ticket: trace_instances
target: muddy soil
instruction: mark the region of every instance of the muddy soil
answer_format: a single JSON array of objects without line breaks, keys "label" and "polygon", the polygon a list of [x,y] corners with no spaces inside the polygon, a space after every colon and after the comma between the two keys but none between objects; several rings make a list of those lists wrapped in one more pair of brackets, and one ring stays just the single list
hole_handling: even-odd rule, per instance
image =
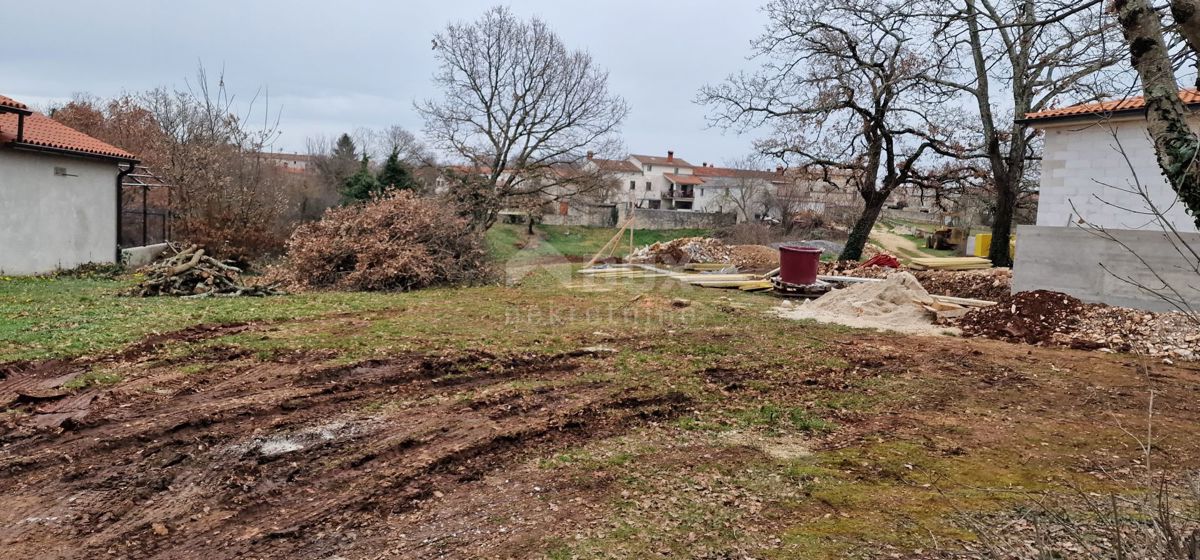
[{"label": "muddy soil", "polygon": [[[563,492],[554,495],[563,506],[547,509],[541,494],[554,488],[554,480],[527,481],[505,476],[506,468],[521,460],[673,417],[687,402],[681,394],[579,379],[608,356],[588,349],[563,354],[498,356],[481,352],[439,355],[409,355],[354,365],[323,365],[321,357],[286,356],[266,363],[217,346],[190,361],[192,374],[168,360],[149,360],[165,340],[149,340],[123,352],[95,360],[0,365],[0,399],[10,411],[0,422],[0,481],[5,507],[0,508],[0,546],[6,558],[202,558],[473,557],[472,549],[517,556],[522,547],[535,545],[542,531],[509,531],[483,517],[500,512],[525,512],[524,523],[550,528],[587,513],[586,503]],[[101,362],[127,375],[119,386],[64,390],[62,384]],[[192,342],[225,330],[190,329],[174,338]],[[431,518],[427,503],[443,504]]]}]

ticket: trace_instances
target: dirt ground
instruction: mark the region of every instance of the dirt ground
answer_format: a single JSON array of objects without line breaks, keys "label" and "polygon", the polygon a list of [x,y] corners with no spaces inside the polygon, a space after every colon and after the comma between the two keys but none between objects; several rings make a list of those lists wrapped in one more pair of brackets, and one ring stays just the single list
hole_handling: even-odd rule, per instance
[{"label": "dirt ground", "polygon": [[[1137,469],[1143,454],[1124,432],[1144,415],[1152,388],[1157,425],[1156,462],[1183,471],[1200,465],[1200,370],[1146,363],[1132,357],[1030,347],[991,341],[849,333],[776,348],[715,329],[691,332],[703,349],[727,344],[738,349],[700,367],[627,375],[619,353],[655,354],[671,344],[596,333],[563,352],[494,353],[478,348],[398,355],[340,364],[335,351],[301,350],[264,354],[221,342],[223,336],[272,336],[275,326],[259,323],[198,327],[148,338],[121,351],[79,359],[0,364],[0,481],[0,547],[7,558],[462,558],[681,557],[699,558],[942,557],[921,539],[926,531],[947,551],[954,539],[942,499],[956,488],[1032,488],[1058,480],[1096,480]],[[90,382],[68,390],[69,381],[121,371],[121,383]],[[995,511],[997,504],[983,505],[971,490],[956,507]],[[876,543],[858,541],[851,522],[889,528],[867,532]],[[764,403],[790,411],[786,428]],[[928,523],[920,529],[902,529],[900,517]]]}]

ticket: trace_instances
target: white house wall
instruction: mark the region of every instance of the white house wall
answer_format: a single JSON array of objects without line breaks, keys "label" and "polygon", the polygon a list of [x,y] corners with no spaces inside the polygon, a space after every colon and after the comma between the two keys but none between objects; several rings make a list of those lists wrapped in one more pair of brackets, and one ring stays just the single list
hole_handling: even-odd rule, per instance
[{"label": "white house wall", "polygon": [[1097,225],[1113,229],[1142,230],[1158,230],[1158,226],[1145,216],[1130,211],[1146,211],[1143,201],[1118,190],[1134,188],[1134,175],[1146,189],[1156,206],[1164,210],[1168,220],[1181,231],[1195,232],[1196,228],[1159,170],[1152,142],[1148,137],[1144,119],[1135,120],[1105,121],[1093,123],[1052,124],[1045,127],[1045,144],[1037,222],[1037,226],[1060,227],[1075,222],[1080,218]]},{"label": "white house wall", "polygon": [[[116,219],[115,184],[118,171],[116,164],[36,153],[0,150],[0,273],[11,275],[38,274],[91,262],[114,262],[116,247]],[[68,176],[55,175],[55,167],[65,168]]]}]

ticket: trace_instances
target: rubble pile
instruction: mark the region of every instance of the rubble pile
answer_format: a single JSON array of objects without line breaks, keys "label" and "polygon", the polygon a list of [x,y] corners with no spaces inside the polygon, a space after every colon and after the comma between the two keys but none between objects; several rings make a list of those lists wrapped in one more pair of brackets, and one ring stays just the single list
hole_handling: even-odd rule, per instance
[{"label": "rubble pile", "polygon": [[[930,294],[993,301],[1000,301],[1010,296],[1012,276],[1011,270],[1005,268],[957,271],[926,270],[918,271],[908,270],[900,267],[918,279]],[[886,278],[898,270],[882,267],[860,267],[854,262],[829,262],[821,264],[821,274],[869,278]]]},{"label": "rubble pile", "polygon": [[961,271],[940,271],[936,270],[920,271],[913,271],[914,275],[931,294],[992,301],[1002,301],[1010,296],[1012,277],[1011,269],[1003,268]]},{"label": "rubble pile", "polygon": [[241,269],[208,256],[203,248],[192,246],[151,264],[139,272],[145,276],[143,280],[128,290],[125,295],[142,297],[163,296],[175,296],[197,298],[219,296],[227,297],[280,295],[284,293],[272,285],[244,285],[240,279]]},{"label": "rubble pile", "polygon": [[1093,304],[1087,306],[1077,330],[1068,344],[1077,348],[1101,348],[1121,352],[1130,352],[1172,359],[1193,360],[1200,359],[1200,325],[1181,312],[1155,313],[1133,309]]},{"label": "rubble pile", "polygon": [[764,272],[779,267],[780,263],[779,251],[770,247],[761,245],[736,245],[730,247],[731,256],[730,262],[742,271],[760,271]]},{"label": "rubble pile", "polygon": [[1039,345],[1051,344],[1077,331],[1085,305],[1079,300],[1070,295],[1044,290],[1017,293],[994,306],[973,309],[958,320],[958,325],[966,335]]},{"label": "rubble pile", "polygon": [[719,240],[711,238],[697,237],[688,237],[661,242],[657,242],[651,245],[639,248],[629,255],[627,261],[642,263],[680,264],[691,263],[729,263],[733,254],[731,248]]}]

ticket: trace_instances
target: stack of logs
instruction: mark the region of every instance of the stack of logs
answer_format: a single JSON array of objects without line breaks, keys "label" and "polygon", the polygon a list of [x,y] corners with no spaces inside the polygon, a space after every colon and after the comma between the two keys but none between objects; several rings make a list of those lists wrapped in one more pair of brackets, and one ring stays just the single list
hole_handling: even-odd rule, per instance
[{"label": "stack of logs", "polygon": [[161,296],[176,296],[190,298],[252,296],[256,297],[285,294],[274,285],[243,285],[240,279],[241,269],[219,261],[205,254],[205,250],[194,245],[168,258],[157,261],[141,271],[146,278],[128,291],[126,295],[142,297]]}]

